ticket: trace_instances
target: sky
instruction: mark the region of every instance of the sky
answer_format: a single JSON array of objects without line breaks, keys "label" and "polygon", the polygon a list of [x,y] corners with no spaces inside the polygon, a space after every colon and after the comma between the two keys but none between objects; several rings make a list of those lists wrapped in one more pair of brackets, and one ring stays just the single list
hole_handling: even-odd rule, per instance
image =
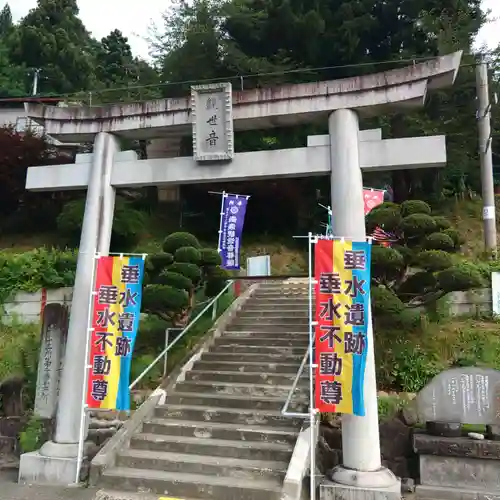
[{"label": "sky", "polygon": [[[148,58],[148,44],[144,39],[148,34],[148,28],[153,20],[161,26],[161,14],[168,8],[169,0],[78,0],[80,11],[80,16],[86,27],[96,39],[100,39],[106,36],[115,29],[120,30],[127,37],[135,55]],[[0,7],[9,3],[15,21],[27,14],[30,9],[36,6],[38,0],[0,0]]]},{"label": "sky", "polygon": [[[148,28],[153,21],[161,25],[161,15],[168,6],[170,0],[78,0],[80,11],[80,16],[87,28],[96,38],[101,39],[114,29],[118,29],[127,37],[135,55],[148,58],[148,45],[144,39],[148,33]],[[483,0],[483,9],[491,9],[493,18],[498,18],[482,29],[476,42],[479,47],[485,44],[490,48],[496,48],[500,43],[500,0]],[[10,0],[9,2],[15,21],[26,14],[30,9],[36,6],[37,0]],[[7,0],[0,0],[1,8]]]}]

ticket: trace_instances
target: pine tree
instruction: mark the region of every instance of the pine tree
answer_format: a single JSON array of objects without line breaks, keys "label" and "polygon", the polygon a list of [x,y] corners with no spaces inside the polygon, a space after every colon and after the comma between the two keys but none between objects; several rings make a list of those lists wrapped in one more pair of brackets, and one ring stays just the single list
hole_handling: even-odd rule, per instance
[{"label": "pine tree", "polygon": [[17,64],[24,64],[29,68],[41,68],[43,72],[43,78],[40,90],[42,94],[53,93],[72,93],[82,90],[91,88],[95,81],[91,38],[83,23],[78,17],[79,11],[76,0],[38,0],[37,8],[31,10],[26,17],[22,19],[10,42],[12,61]]},{"label": "pine tree", "polygon": [[13,26],[13,22],[11,10],[9,4],[7,3],[0,12],[0,37],[4,37],[9,33]]}]

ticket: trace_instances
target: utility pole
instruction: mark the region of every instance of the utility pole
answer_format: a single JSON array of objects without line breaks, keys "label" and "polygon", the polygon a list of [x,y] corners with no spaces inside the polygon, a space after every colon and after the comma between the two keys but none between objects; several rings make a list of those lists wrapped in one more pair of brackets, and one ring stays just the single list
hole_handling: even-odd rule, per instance
[{"label": "utility pole", "polygon": [[497,246],[495,204],[492,151],[492,142],[490,118],[491,118],[491,106],[489,100],[488,71],[488,66],[482,55],[476,67],[476,75],[478,106],[478,112],[477,116],[478,122],[480,163],[481,167],[481,180],[483,204],[484,237],[485,243],[485,250],[489,253],[496,256]]},{"label": "utility pole", "polygon": [[39,77],[41,70],[40,68],[36,68],[34,71],[33,79],[32,94],[34,96],[36,96],[38,92],[38,87]]}]

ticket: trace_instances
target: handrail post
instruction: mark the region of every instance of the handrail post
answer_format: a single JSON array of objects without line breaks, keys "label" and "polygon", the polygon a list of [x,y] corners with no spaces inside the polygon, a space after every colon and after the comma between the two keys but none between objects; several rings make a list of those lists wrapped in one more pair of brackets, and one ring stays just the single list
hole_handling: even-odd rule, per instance
[{"label": "handrail post", "polygon": [[168,369],[168,352],[169,338],[170,328],[166,328],[165,333],[165,347],[164,366],[163,376],[166,377]]},{"label": "handrail post", "polygon": [[297,387],[299,379],[302,374],[306,364],[306,362],[309,356],[309,346],[304,355],[303,359],[293,382],[292,386],[289,391],[287,399],[281,411],[282,415],[289,417],[294,417],[305,418],[309,416],[309,413],[305,414],[300,414],[296,413],[288,412],[288,408],[291,402],[293,396]]},{"label": "handrail post", "polygon": [[215,320],[217,316],[218,305],[218,301],[216,299],[213,304],[212,311],[212,321],[216,321]]}]

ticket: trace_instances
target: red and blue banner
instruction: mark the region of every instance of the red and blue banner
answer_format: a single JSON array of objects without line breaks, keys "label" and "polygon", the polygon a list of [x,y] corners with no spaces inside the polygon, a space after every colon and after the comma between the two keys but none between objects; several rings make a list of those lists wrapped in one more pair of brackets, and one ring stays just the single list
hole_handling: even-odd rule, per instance
[{"label": "red and blue banner", "polygon": [[95,282],[93,294],[93,305],[88,368],[86,403],[89,409],[130,410],[130,395],[129,386],[132,355],[139,325],[144,271],[144,259],[140,257],[114,256],[97,257]]},{"label": "red and blue banner", "polygon": [[365,216],[374,208],[384,202],[384,197],[385,191],[377,189],[363,189],[364,208],[364,212]]},{"label": "red and blue banner", "polygon": [[371,246],[370,242],[354,242],[319,239],[315,246],[315,279],[316,321],[315,332],[316,364],[315,407],[321,412],[344,413],[365,416],[364,393],[364,382],[368,341],[368,325],[370,319],[370,278]]}]

